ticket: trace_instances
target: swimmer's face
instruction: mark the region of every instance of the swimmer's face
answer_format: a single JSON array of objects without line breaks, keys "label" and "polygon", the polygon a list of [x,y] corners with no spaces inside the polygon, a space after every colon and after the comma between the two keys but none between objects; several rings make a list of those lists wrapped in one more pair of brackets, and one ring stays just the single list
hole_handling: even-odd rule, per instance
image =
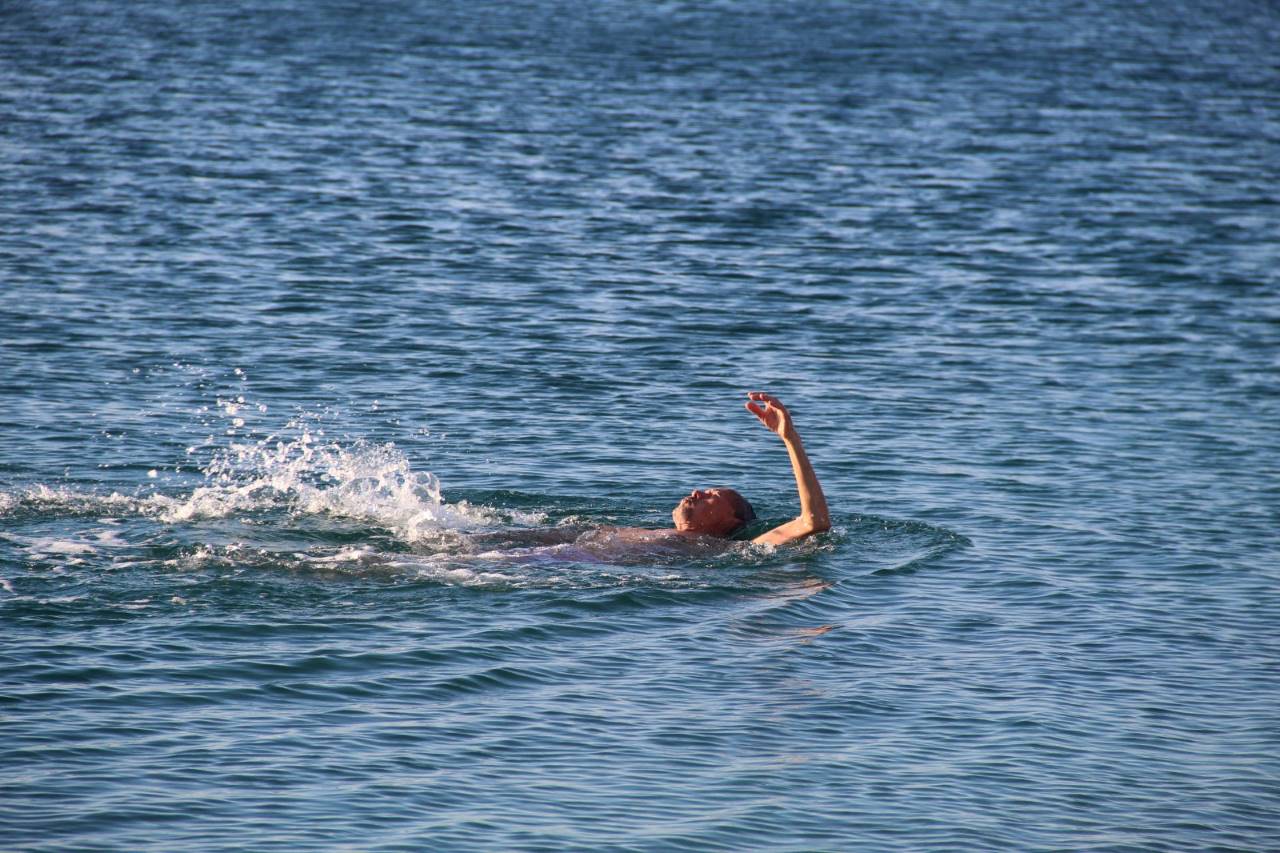
[{"label": "swimmer's face", "polygon": [[675,528],[680,531],[699,533],[716,536],[727,536],[738,527],[740,522],[735,514],[732,503],[720,488],[707,490],[695,490],[683,499],[671,512]]}]

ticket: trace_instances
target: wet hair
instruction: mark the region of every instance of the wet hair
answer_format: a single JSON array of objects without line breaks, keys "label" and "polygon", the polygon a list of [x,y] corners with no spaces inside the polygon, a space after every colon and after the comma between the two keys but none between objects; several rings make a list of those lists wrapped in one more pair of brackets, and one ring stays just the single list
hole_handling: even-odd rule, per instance
[{"label": "wet hair", "polygon": [[725,487],[720,487],[719,491],[723,492],[729,500],[738,524],[728,535],[732,536],[738,533],[745,527],[756,519],[755,511],[747,499],[734,489]]}]

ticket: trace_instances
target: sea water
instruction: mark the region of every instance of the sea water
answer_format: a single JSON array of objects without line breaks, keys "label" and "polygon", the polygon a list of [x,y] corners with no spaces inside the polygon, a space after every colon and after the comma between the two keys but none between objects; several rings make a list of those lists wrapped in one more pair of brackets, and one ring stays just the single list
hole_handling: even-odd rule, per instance
[{"label": "sea water", "polygon": [[[0,6],[0,846],[7,850],[321,850],[1263,850],[1280,848],[1280,446],[1280,14],[1271,2],[725,2],[45,2]],[[666,526],[674,502],[695,487],[734,485],[774,524],[798,511],[786,450],[742,408],[745,391],[773,391],[790,406],[833,509],[833,530],[788,548],[639,549],[608,539],[610,526]]]}]

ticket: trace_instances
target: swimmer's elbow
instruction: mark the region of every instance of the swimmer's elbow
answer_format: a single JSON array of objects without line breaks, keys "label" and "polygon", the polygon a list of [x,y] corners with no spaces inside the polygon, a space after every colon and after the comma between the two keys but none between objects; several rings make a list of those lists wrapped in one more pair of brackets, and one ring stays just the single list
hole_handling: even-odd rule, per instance
[{"label": "swimmer's elbow", "polygon": [[814,515],[816,516],[804,517],[797,520],[800,524],[799,538],[829,531],[831,527],[829,517],[825,515]]}]

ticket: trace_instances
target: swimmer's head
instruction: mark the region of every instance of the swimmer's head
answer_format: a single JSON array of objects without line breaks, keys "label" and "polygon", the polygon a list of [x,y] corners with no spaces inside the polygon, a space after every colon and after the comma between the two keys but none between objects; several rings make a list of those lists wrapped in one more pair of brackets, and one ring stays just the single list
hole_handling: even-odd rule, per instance
[{"label": "swimmer's head", "polygon": [[755,513],[749,502],[735,490],[727,488],[715,488],[704,490],[695,490],[681,500],[671,513],[675,527],[679,531],[698,533],[720,537],[729,537],[756,518]]}]

